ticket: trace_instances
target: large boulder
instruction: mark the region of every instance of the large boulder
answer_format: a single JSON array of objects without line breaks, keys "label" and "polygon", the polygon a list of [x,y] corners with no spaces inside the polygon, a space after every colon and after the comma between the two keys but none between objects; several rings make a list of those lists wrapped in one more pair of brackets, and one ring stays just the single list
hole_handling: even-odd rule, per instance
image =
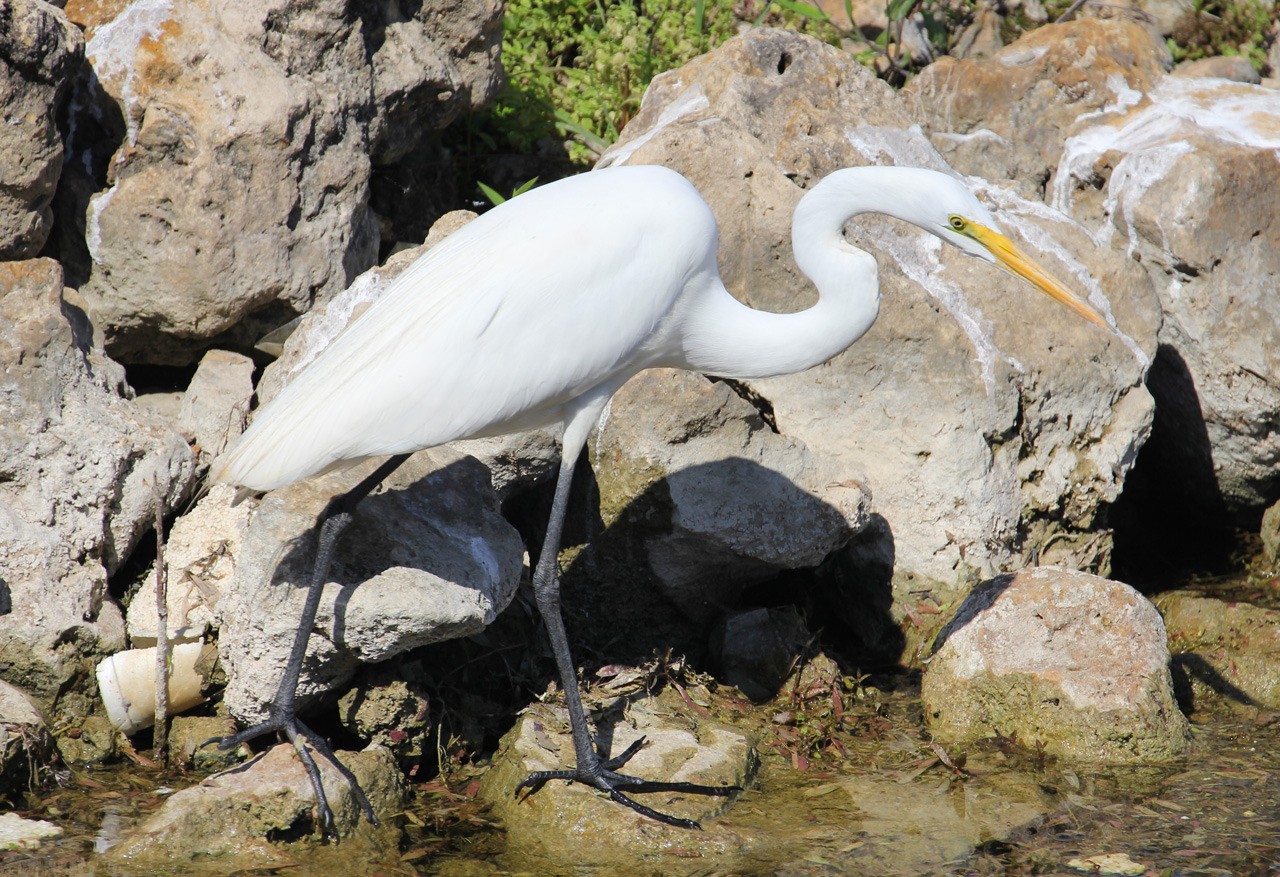
[{"label": "large boulder", "polygon": [[[853,477],[866,483],[875,499],[873,524],[850,548],[861,572],[849,578],[866,587],[868,569],[891,571],[895,596],[932,591],[944,603],[952,591],[1033,552],[1076,563],[1105,556],[1105,538],[1092,533],[1101,509],[1115,499],[1151,424],[1152,402],[1142,383],[1160,317],[1148,277],[1121,254],[1098,248],[1085,230],[1061,215],[978,178],[968,179],[1008,233],[1116,321],[1117,333],[1103,332],[987,266],[965,258],[927,234],[877,216],[858,217],[845,229],[850,243],[878,253],[883,296],[879,319],[863,339],[831,362],[798,375],[745,382],[749,397],[771,411],[779,433],[827,459],[840,475],[816,494],[840,509],[834,493]],[[838,167],[880,162],[948,169],[890,89],[840,52],[795,33],[754,30],[652,83],[637,117],[601,163],[663,163],[687,175],[705,196],[720,223],[720,270],[730,290],[751,305],[774,311],[797,310],[812,301],[813,293],[790,254],[790,216],[805,187]],[[865,596],[848,595],[842,605],[864,607]]]},{"label": "large boulder", "polygon": [[925,70],[903,92],[941,154],[965,173],[989,175],[1007,170],[1023,188],[1086,226],[1100,248],[1121,249],[1147,269],[1161,304],[1160,348],[1147,382],[1159,408],[1149,467],[1158,479],[1178,484],[1164,494],[1186,496],[1185,513],[1211,523],[1225,511],[1254,509],[1274,498],[1280,480],[1277,412],[1280,408],[1280,314],[1267,280],[1280,273],[1280,231],[1271,219],[1280,181],[1274,166],[1280,154],[1280,104],[1273,89],[1215,78],[1197,78],[1190,68],[1169,77],[1167,48],[1134,23],[1083,21],[1045,27],[1018,40],[988,61],[940,62]]},{"label": "large boulder", "polygon": [[[304,699],[334,689],[350,679],[358,664],[384,661],[422,645],[480,632],[513,598],[523,569],[523,546],[516,531],[498,515],[487,469],[475,460],[445,449],[419,452],[383,482],[383,489],[362,501],[337,547],[298,690]],[[246,723],[263,719],[274,696],[292,646],[315,555],[317,520],[331,499],[353,487],[376,467],[366,464],[312,478],[271,492],[258,504],[243,535],[233,575],[218,603],[219,652],[229,680],[223,699],[232,714]]]},{"label": "large boulder", "polygon": [[987,60],[943,58],[925,68],[901,92],[911,114],[923,124],[934,146],[953,167],[966,174],[1017,181],[1021,194],[1036,198],[1057,166],[1065,140],[1082,116],[1093,115],[1151,89],[1171,67],[1168,49],[1149,30],[1132,21],[1085,19],[1047,26],[1028,33]]},{"label": "large boulder", "polygon": [[372,162],[393,160],[412,149],[429,127],[489,98],[497,88],[495,20],[500,7],[491,0],[463,4],[454,27],[444,28],[440,9],[425,3],[405,17],[377,4],[331,0],[302,5],[284,2],[176,4],[161,0],[141,0],[123,7],[80,6],[76,14],[90,35],[86,53],[95,75],[80,88],[71,147],[79,174],[62,209],[68,226],[83,216],[87,255],[64,240],[64,257],[85,280],[82,289],[114,355],[127,361],[187,364],[216,339],[225,346],[248,347],[258,337],[345,288],[354,277],[376,261],[380,233],[368,202]]},{"label": "large boulder", "polygon": [[1160,471],[1210,517],[1226,510],[1257,509],[1274,499],[1280,483],[1280,303],[1274,293],[1274,279],[1280,275],[1280,225],[1274,221],[1274,206],[1280,195],[1280,103],[1274,89],[1222,80],[1169,76],[1144,94],[1138,94],[1077,126],[1066,140],[1051,185],[1053,204],[1094,230],[1100,244],[1122,249],[1146,268],[1160,297],[1163,318],[1159,334],[1160,349],[1148,381],[1159,408]]},{"label": "large boulder", "polygon": [[54,725],[65,711],[80,717],[90,711],[92,659],[113,653],[125,645],[122,612],[107,594],[107,578],[118,570],[154,522],[158,503],[168,510],[178,505],[192,484],[195,466],[190,448],[177,432],[130,401],[122,368],[91,343],[91,330],[83,311],[63,295],[63,276],[57,263],[44,259],[0,264],[0,406],[6,426],[0,432],[0,663],[5,678],[38,698]]},{"label": "large boulder", "polygon": [[0,7],[0,106],[4,106],[4,124],[0,126],[0,260],[16,260],[36,256],[47,239],[54,219],[51,205],[63,162],[62,136],[55,124],[71,82],[83,62],[84,38],[58,8],[38,0],[13,0]]},{"label": "large boulder", "polygon": [[941,633],[923,678],[922,695],[929,731],[942,742],[965,742],[991,737],[1005,737],[1053,755],[1089,762],[1138,763],[1167,761],[1185,754],[1190,742],[1188,725],[1175,701],[1164,625],[1156,608],[1140,594],[1124,584],[1069,570],[1039,568],[994,578],[973,591]]},{"label": "large boulder", "polygon": [[811,452],[801,440],[772,431],[755,408],[725,384],[683,371],[656,369],[637,375],[615,394],[591,449],[597,480],[601,521],[606,529],[595,544],[599,554],[608,554],[615,573],[647,578],[687,616],[699,622],[713,622],[736,603],[742,588],[773,578],[781,571],[815,567],[869,523],[872,503],[864,484],[843,476],[828,457]]}]

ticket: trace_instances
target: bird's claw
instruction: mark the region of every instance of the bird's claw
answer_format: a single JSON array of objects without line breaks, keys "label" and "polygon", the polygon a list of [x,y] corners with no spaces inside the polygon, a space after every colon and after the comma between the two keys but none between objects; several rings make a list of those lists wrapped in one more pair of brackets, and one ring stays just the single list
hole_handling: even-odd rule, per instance
[{"label": "bird's claw", "polygon": [[376,828],[380,823],[366,795],[352,771],[338,759],[330,746],[322,737],[291,714],[273,714],[269,719],[237,733],[209,739],[200,744],[200,748],[216,743],[219,751],[229,751],[271,732],[285,735],[294,747],[307,773],[315,795],[317,815],[326,835],[334,838],[334,817],[324,789],[319,769],[307,745],[314,749],[330,762],[347,783],[363,815]]},{"label": "bird's claw", "polygon": [[648,743],[646,738],[642,737],[632,743],[621,755],[599,761],[597,771],[576,768],[533,772],[515,787],[514,796],[521,801],[526,800],[548,782],[554,780],[582,783],[604,792],[614,801],[642,815],[664,824],[686,829],[701,830],[701,825],[695,820],[677,817],[654,810],[623,794],[622,789],[635,793],[658,792],[679,792],[724,797],[743,790],[738,785],[712,786],[683,782],[650,781],[616,772],[615,768],[620,767]]}]

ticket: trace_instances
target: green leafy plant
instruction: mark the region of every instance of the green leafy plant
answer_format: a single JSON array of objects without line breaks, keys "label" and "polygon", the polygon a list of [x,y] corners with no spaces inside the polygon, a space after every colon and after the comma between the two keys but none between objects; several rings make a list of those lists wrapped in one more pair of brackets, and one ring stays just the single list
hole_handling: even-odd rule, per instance
[{"label": "green leafy plant", "polygon": [[655,75],[680,66],[737,34],[740,22],[787,26],[835,43],[840,34],[819,8],[801,0],[519,0],[509,0],[504,19],[503,60],[509,83],[494,108],[473,118],[469,135],[485,151],[533,154],[549,142],[566,142],[570,159],[579,165],[593,162],[638,111],[644,91]]},{"label": "green leafy plant", "polygon": [[1277,16],[1277,3],[1272,0],[1196,0],[1193,8],[1182,20],[1168,39],[1168,45],[1175,61],[1194,60],[1215,56],[1244,56],[1259,72],[1264,69],[1271,27]]},{"label": "green leafy plant", "polygon": [[497,206],[523,193],[528,191],[535,186],[538,181],[538,177],[534,177],[521,184],[513,190],[509,197],[504,196],[492,187],[482,182],[477,181],[477,186],[493,206]]}]

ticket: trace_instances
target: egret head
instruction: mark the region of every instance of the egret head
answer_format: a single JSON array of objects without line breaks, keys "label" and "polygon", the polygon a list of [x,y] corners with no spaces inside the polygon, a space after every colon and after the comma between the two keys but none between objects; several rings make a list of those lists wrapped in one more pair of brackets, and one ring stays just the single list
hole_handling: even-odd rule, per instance
[{"label": "egret head", "polygon": [[941,178],[929,208],[930,218],[927,228],[944,241],[977,258],[1001,268],[1023,279],[1088,320],[1110,331],[1110,327],[1102,315],[1032,259],[997,229],[994,219],[973,193],[953,177],[937,175]]}]

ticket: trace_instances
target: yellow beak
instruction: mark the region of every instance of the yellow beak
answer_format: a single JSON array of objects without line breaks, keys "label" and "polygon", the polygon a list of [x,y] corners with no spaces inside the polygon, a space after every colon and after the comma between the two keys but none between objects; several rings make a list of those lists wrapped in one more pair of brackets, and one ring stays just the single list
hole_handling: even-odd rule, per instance
[{"label": "yellow beak", "polygon": [[970,222],[965,230],[967,234],[990,251],[1002,268],[1027,281],[1043,292],[1088,320],[1110,331],[1114,331],[1099,312],[1076,295],[1018,248],[1013,242],[1003,235],[978,223]]}]

